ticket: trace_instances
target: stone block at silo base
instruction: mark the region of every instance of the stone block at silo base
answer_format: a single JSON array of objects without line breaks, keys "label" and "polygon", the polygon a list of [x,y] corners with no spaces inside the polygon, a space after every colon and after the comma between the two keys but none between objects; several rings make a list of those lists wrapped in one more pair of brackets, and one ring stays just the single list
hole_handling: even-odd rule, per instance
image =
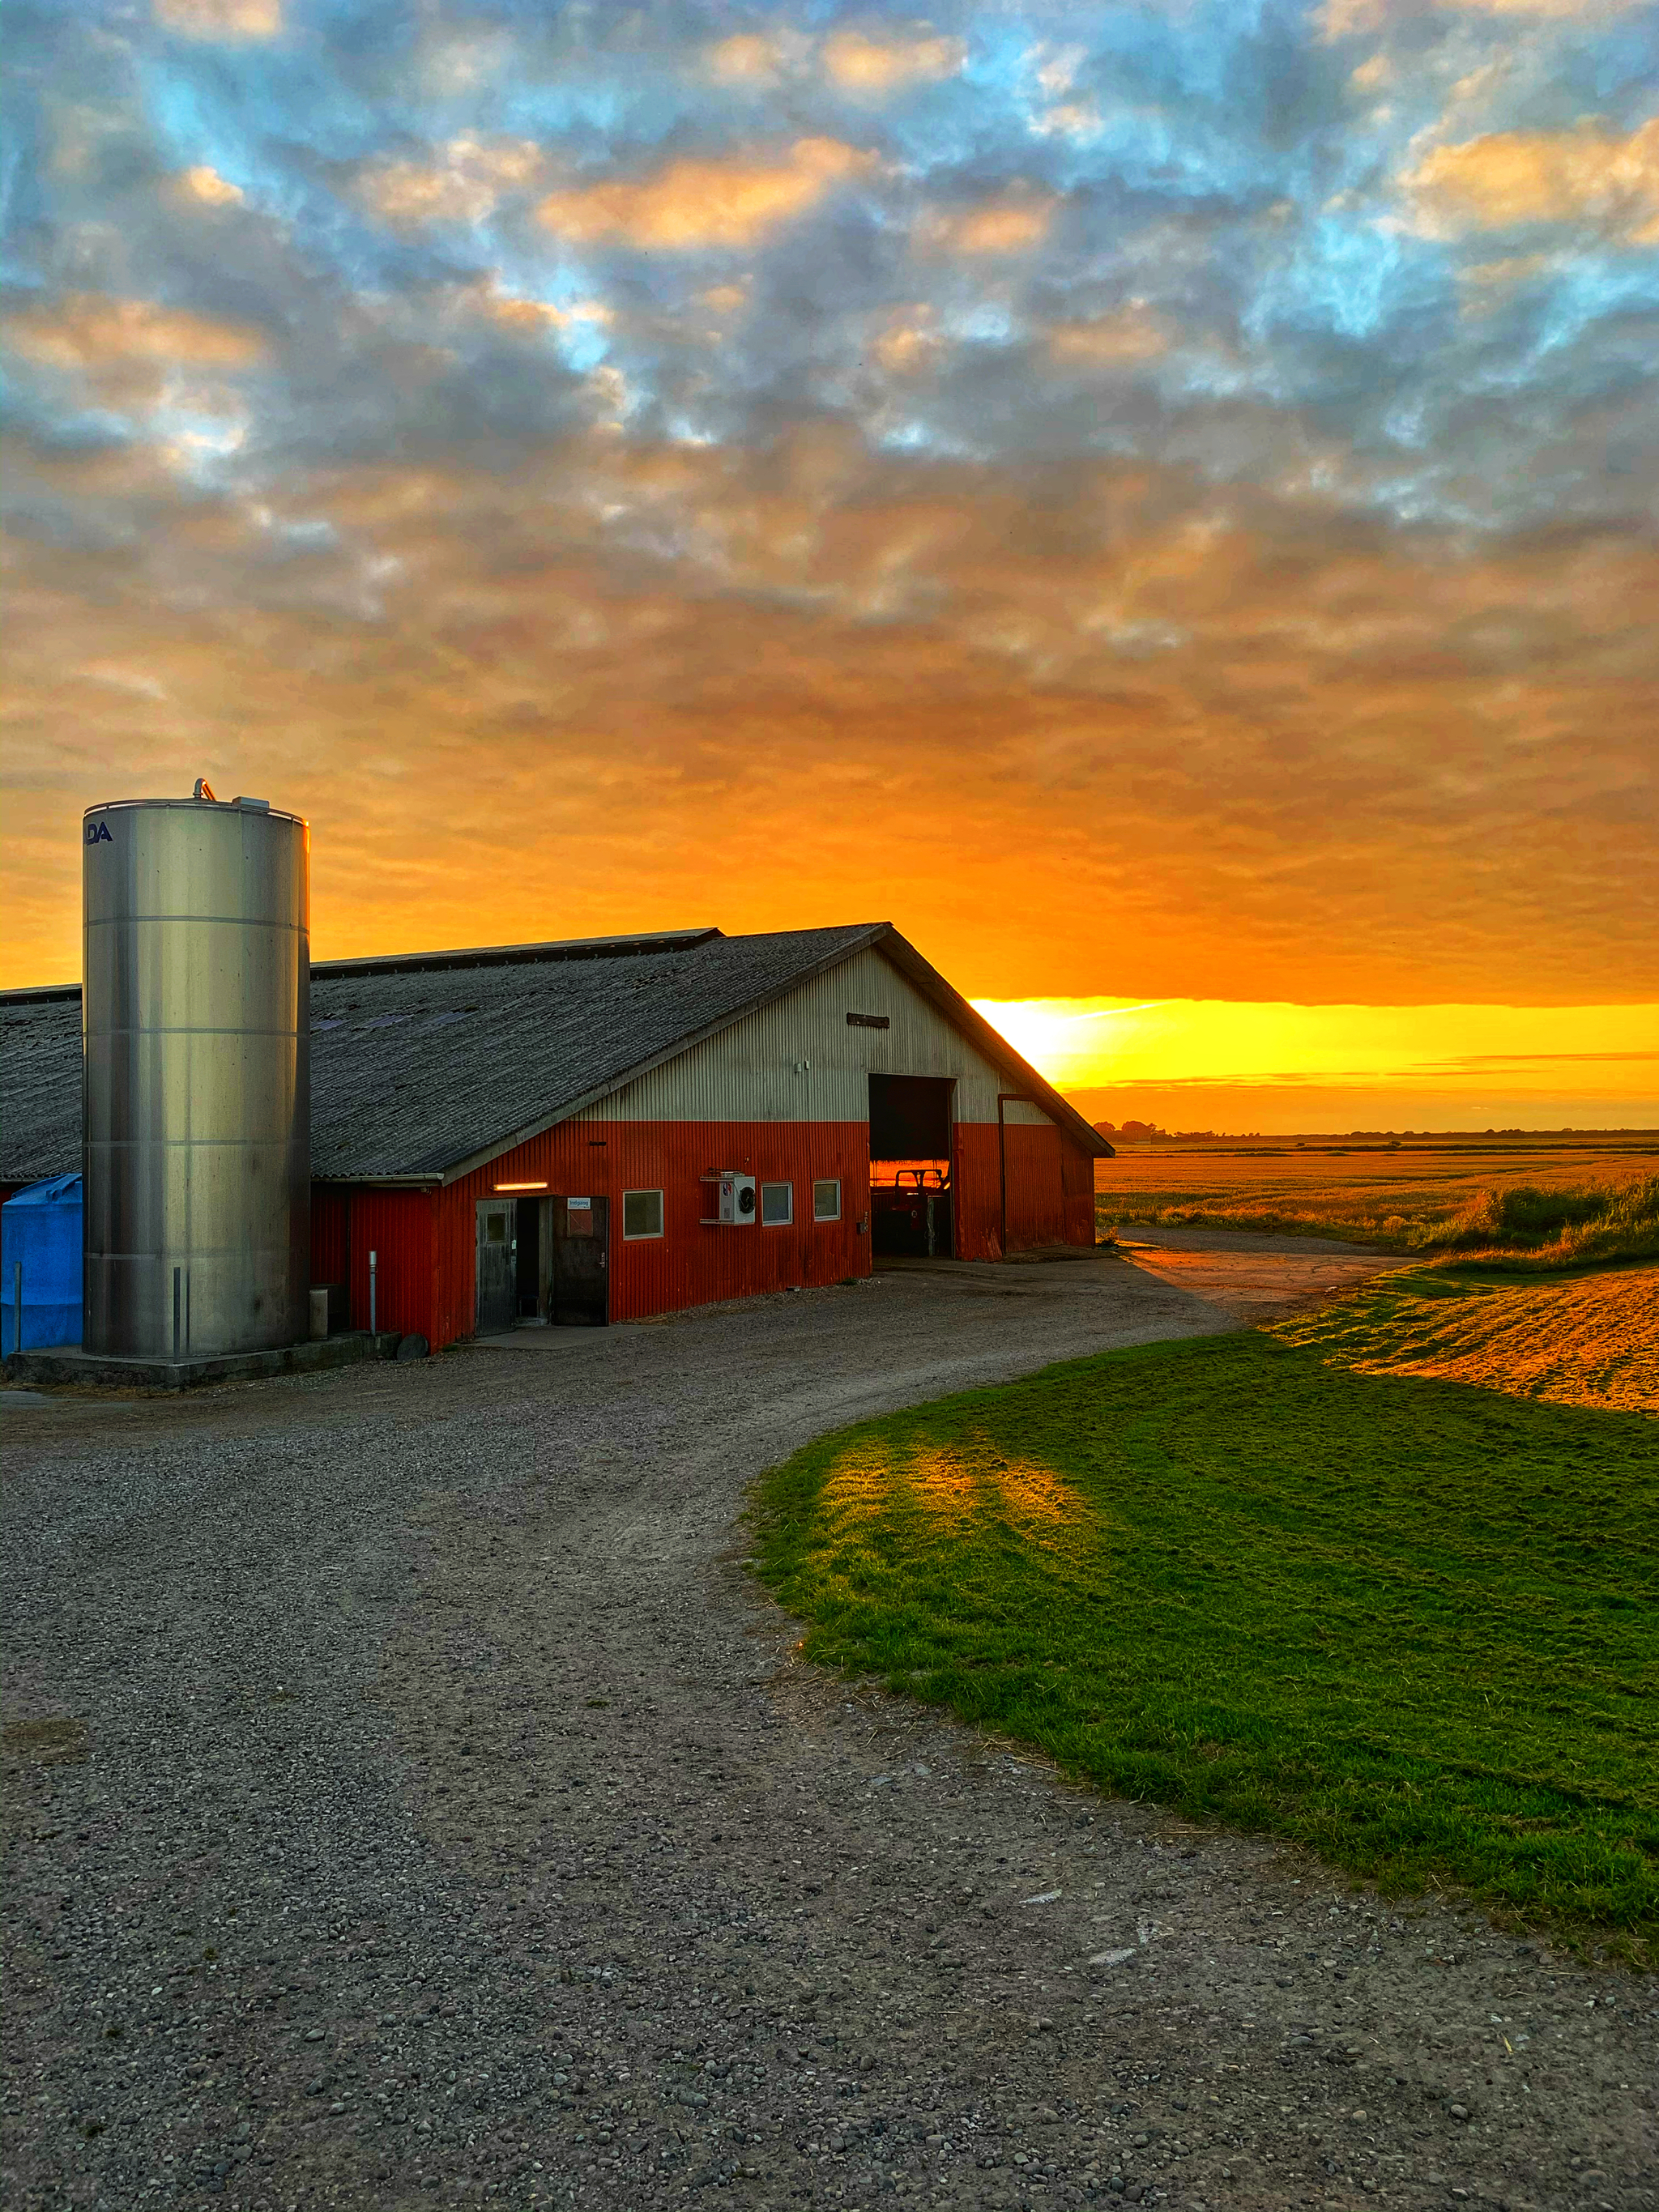
[{"label": "stone block at silo base", "polygon": [[356,1331],[270,1350],[174,1361],[88,1353],[77,1346],[51,1347],[7,1357],[1,1364],[8,1383],[78,1385],[106,1389],[176,1391],[228,1382],[316,1371],[376,1359],[395,1359],[403,1340],[399,1331]]}]

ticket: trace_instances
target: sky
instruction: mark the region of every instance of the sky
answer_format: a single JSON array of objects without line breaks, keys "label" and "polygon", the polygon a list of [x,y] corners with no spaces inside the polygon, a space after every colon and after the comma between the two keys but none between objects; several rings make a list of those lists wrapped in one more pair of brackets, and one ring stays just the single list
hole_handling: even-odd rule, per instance
[{"label": "sky", "polygon": [[[886,918],[1079,1085],[1300,1083],[1340,1127],[1365,1083],[1404,1124],[1432,1066],[1466,1118],[1659,1123],[1654,781],[1659,750],[1659,7],[1601,0],[1167,0],[883,9],[318,0],[15,0],[3,90],[5,983],[77,972],[79,814],[96,799],[214,788],[264,796],[311,820],[317,957],[717,923],[730,932]],[[1158,1030],[1095,1017],[1153,1000],[1191,1010]]]}]

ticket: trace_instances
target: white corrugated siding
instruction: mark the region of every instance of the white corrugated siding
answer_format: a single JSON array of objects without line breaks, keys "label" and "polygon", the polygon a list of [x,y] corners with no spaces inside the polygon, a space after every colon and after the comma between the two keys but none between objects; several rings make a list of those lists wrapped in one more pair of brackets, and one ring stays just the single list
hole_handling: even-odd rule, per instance
[{"label": "white corrugated siding", "polygon": [[[867,950],[637,1080],[582,1118],[593,1121],[860,1121],[868,1119],[867,1076],[872,1073],[956,1078],[954,1118],[959,1123],[995,1123],[998,1091],[1007,1088],[1007,1079],[876,951]],[[1047,1125],[1049,1118],[1038,1108],[1012,1103],[1005,1109],[1007,1123]],[[848,1026],[848,1012],[888,1016],[887,1030]]]}]

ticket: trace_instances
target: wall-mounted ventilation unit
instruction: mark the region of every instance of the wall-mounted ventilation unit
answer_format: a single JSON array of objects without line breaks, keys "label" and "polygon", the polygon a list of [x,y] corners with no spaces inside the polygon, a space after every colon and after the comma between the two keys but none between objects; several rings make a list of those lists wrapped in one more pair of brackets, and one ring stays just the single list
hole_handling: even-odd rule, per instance
[{"label": "wall-mounted ventilation unit", "polygon": [[722,1171],[703,1176],[701,1181],[716,1187],[716,1211],[713,1215],[702,1217],[703,1225],[752,1225],[757,1215],[757,1182],[754,1176],[733,1171]]}]

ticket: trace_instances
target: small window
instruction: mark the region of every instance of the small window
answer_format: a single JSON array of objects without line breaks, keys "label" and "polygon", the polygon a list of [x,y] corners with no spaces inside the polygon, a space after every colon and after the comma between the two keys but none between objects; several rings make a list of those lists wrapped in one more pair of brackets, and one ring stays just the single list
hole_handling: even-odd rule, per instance
[{"label": "small window", "polygon": [[492,1243],[504,1243],[507,1242],[507,1218],[504,1213],[492,1212],[486,1217],[486,1240]]},{"label": "small window", "polygon": [[789,1182],[763,1183],[761,1187],[761,1216],[763,1225],[786,1225],[793,1222],[793,1185]]},{"label": "small window", "polygon": [[663,1192],[657,1189],[625,1192],[623,1195],[623,1234],[625,1240],[659,1237],[663,1235]]},{"label": "small window", "polygon": [[815,1181],[813,1188],[813,1218],[816,1222],[833,1222],[841,1219],[841,1182],[837,1179],[823,1179]]}]

